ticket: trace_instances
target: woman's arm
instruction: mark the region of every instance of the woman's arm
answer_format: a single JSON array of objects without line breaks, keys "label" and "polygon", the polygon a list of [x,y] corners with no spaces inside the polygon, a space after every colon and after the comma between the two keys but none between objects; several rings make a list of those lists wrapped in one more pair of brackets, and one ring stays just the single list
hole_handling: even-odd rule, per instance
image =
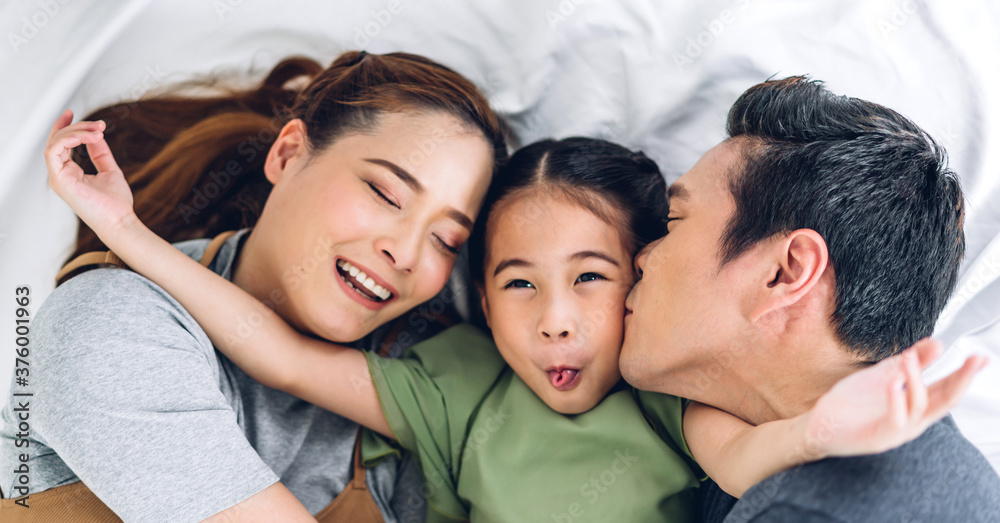
[{"label": "woman's arm", "polygon": [[[96,233],[102,241],[134,270],[156,283],[174,297],[198,322],[216,346],[249,375],[266,386],[284,391],[348,418],[386,436],[392,437],[371,379],[366,359],[360,351],[305,336],[297,331],[251,295],[181,252],[144,226],[133,213],[131,191],[103,136],[103,122],[81,122],[71,125],[72,113],[66,111],[54,125],[45,152],[50,185]],[[70,157],[71,148],[85,143],[91,160],[99,172],[88,176]],[[251,317],[261,323],[247,332],[237,331],[237,327],[248,324]]]},{"label": "woman's arm", "polygon": [[820,398],[812,409],[796,417],[753,426],[726,412],[698,403],[692,403],[685,412],[683,423],[685,438],[695,459],[707,474],[727,493],[739,498],[750,487],[776,473],[797,465],[826,458],[880,453],[917,438],[925,429],[945,415],[957,403],[975,375],[987,362],[981,356],[970,357],[960,369],[929,387],[922,383],[920,372],[936,359],[942,349],[939,342],[925,338],[901,354],[846,377]]}]

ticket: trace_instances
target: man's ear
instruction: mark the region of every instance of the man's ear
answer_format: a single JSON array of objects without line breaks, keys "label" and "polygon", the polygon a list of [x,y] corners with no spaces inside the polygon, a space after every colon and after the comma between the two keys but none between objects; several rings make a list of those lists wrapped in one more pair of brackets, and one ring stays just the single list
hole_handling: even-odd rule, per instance
[{"label": "man's ear", "polygon": [[782,239],[774,242],[768,249],[769,254],[765,256],[771,266],[769,270],[770,281],[766,282],[766,288],[762,289],[762,298],[756,303],[754,320],[769,313],[799,302],[815,288],[828,268],[829,255],[826,243],[820,234],[810,229],[800,229],[790,233]]},{"label": "man's ear", "polygon": [[480,295],[481,301],[481,305],[482,311],[486,321],[488,327],[492,329],[488,302],[484,286],[484,284],[480,282],[476,282],[475,284],[478,291]]},{"label": "man's ear", "polygon": [[277,184],[285,175],[288,170],[289,162],[294,158],[306,153],[306,145],[305,124],[299,119],[293,119],[284,125],[268,152],[264,167],[264,171],[267,178],[272,184]]}]

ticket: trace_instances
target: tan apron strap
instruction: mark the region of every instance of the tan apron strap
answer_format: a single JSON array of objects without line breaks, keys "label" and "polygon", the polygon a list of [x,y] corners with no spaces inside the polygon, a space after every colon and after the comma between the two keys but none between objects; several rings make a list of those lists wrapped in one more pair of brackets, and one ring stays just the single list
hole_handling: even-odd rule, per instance
[{"label": "tan apron strap", "polygon": [[70,521],[76,523],[119,523],[123,521],[116,515],[82,482],[77,482],[31,494],[23,498],[0,499],[0,520],[7,522],[32,523],[42,523]]},{"label": "tan apron strap", "polygon": [[228,239],[238,231],[227,231],[222,233],[221,233],[214,238],[207,247],[202,256],[200,262],[203,266],[208,267],[214,259],[220,249],[227,239]]},{"label": "tan apron strap", "polygon": [[[120,258],[111,251],[94,251],[82,254],[72,260],[60,269],[55,278],[57,286],[70,273],[84,267],[94,265],[110,265],[125,268],[129,268]],[[209,244],[201,257],[200,262],[203,266],[208,267],[226,240],[238,231],[226,231],[216,236]]]},{"label": "tan apron strap", "polygon": [[69,262],[58,272],[55,279],[57,283],[68,274],[82,267],[90,265],[113,265],[125,268],[126,266],[123,261],[111,251],[95,251],[82,254]]},{"label": "tan apron strap", "polygon": [[363,428],[359,428],[356,438],[353,453],[353,474],[352,478],[338,496],[327,506],[315,516],[319,523],[334,523],[341,522],[364,523],[384,523],[384,518],[367,486],[366,477],[366,470],[362,463],[361,447]]}]

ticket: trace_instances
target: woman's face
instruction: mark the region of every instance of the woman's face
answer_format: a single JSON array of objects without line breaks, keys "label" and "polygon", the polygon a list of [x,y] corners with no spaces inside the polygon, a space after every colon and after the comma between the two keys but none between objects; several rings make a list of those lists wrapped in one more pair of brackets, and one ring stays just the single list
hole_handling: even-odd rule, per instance
[{"label": "woman's face", "polygon": [[452,116],[439,113],[389,113],[382,116],[377,126],[369,132],[344,136],[322,150],[310,153],[305,146],[304,125],[298,119],[285,126],[269,153],[264,170],[274,186],[259,221],[245,246],[238,271],[241,281],[235,282],[262,300],[272,302],[277,312],[298,329],[337,342],[355,341],[438,293],[448,280],[458,250],[468,238],[491,179],[494,152],[482,134]]},{"label": "woman's face", "polygon": [[483,286],[483,308],[500,353],[522,380],[552,409],[563,414],[575,414],[587,411],[599,403],[620,379],[618,360],[623,337],[624,300],[633,282],[632,260],[617,229],[578,204],[564,197],[536,194],[521,197],[501,206],[492,220]]}]

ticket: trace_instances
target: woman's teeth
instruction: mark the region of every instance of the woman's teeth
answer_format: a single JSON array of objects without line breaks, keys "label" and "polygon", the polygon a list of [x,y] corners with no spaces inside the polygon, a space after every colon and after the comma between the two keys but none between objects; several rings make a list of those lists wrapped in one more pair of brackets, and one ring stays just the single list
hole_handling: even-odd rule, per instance
[{"label": "woman's teeth", "polygon": [[[342,259],[337,261],[337,266],[344,274],[349,275],[353,280],[376,296],[378,301],[385,301],[391,297],[392,293],[380,285],[376,284],[374,280],[362,271],[345,260]],[[353,289],[357,289],[354,283],[346,277],[344,277],[345,282]]]}]

